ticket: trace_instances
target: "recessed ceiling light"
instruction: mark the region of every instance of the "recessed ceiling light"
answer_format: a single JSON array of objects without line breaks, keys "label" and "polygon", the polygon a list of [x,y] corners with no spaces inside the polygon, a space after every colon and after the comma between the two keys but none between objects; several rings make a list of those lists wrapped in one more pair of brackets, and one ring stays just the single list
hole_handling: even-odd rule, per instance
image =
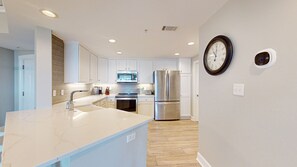
[{"label": "recessed ceiling light", "polygon": [[189,42],[188,45],[190,46],[196,44],[193,42]]},{"label": "recessed ceiling light", "polygon": [[109,39],[110,44],[111,43],[115,43],[117,41],[114,39]]},{"label": "recessed ceiling light", "polygon": [[120,55],[123,53],[119,51],[116,53]]},{"label": "recessed ceiling light", "polygon": [[42,11],[41,9],[42,14],[46,15],[47,16],[52,18],[56,18],[57,16],[54,12],[47,10],[43,9]]},{"label": "recessed ceiling light", "polygon": [[176,53],[173,55],[178,56],[180,55],[180,53]]}]

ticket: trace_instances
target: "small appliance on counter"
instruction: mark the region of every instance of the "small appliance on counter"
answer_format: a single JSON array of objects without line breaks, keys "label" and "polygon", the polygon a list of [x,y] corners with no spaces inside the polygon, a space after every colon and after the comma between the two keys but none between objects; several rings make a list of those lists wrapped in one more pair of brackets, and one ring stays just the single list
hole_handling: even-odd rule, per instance
[{"label": "small appliance on counter", "polygon": [[98,87],[99,91],[99,93],[97,94],[102,95],[103,94],[102,87]]},{"label": "small appliance on counter", "polygon": [[107,87],[106,86],[105,95],[109,95],[110,93],[110,89],[111,88]]},{"label": "small appliance on counter", "polygon": [[102,87],[95,86],[92,88],[91,95],[102,95],[103,94],[102,89]]},{"label": "small appliance on counter", "polygon": [[91,95],[98,95],[99,93],[99,87],[96,86],[92,88]]}]

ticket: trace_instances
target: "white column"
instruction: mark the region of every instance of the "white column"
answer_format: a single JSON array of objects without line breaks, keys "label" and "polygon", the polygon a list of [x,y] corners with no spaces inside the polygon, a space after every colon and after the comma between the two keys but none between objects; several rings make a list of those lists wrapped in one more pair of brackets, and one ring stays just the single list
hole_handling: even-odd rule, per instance
[{"label": "white column", "polygon": [[49,29],[44,28],[40,27],[36,27],[35,30],[35,43],[36,65],[36,109],[50,108],[52,105],[52,51],[52,31]]}]

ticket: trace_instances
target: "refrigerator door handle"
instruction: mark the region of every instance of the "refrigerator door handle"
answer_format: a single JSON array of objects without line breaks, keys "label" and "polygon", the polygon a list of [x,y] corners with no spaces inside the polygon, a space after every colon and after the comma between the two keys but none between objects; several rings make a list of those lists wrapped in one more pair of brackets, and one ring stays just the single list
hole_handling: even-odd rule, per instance
[{"label": "refrigerator door handle", "polygon": [[169,97],[169,83],[170,85],[169,80],[169,74],[167,70],[166,73],[166,96],[167,96],[166,98],[168,101]]}]

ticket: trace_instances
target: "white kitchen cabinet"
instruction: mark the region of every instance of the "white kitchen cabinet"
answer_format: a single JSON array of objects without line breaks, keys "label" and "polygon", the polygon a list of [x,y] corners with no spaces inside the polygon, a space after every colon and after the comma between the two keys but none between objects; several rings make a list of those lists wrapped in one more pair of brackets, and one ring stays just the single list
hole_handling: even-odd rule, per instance
[{"label": "white kitchen cabinet", "polygon": [[125,71],[129,70],[133,71],[137,70],[137,61],[135,60],[119,59],[117,61],[117,70],[120,71]]},{"label": "white kitchen cabinet", "polygon": [[98,78],[98,59],[96,55],[92,54],[90,56],[90,82],[92,83],[97,82]]},{"label": "white kitchen cabinet", "polygon": [[143,97],[145,98],[138,98],[138,114],[149,116],[153,118],[154,118],[154,98],[152,97],[147,97],[149,98]]},{"label": "white kitchen cabinet", "polygon": [[186,74],[190,74],[191,72],[191,58],[181,58],[177,61],[179,61],[178,63],[178,67],[179,67],[178,69],[182,72],[180,73]]},{"label": "white kitchen cabinet", "polygon": [[181,117],[188,118],[190,118],[191,114],[191,74],[181,74],[180,81],[180,89],[181,94],[180,99],[181,99],[180,103]]},{"label": "white kitchen cabinet", "polygon": [[152,69],[157,70],[178,70],[177,65],[177,59],[157,59],[159,60],[155,60],[153,66],[155,67]]},{"label": "white kitchen cabinet", "polygon": [[148,84],[153,83],[153,62],[148,60],[140,60],[137,62],[138,66],[138,83],[144,84]]},{"label": "white kitchen cabinet", "polygon": [[104,83],[104,84],[108,83],[108,59],[104,58],[100,58],[99,56],[98,61],[98,82],[100,83]]},{"label": "white kitchen cabinet", "polygon": [[108,83],[111,84],[117,83],[116,79],[117,77],[117,61],[113,59],[110,59],[108,62]]},{"label": "white kitchen cabinet", "polygon": [[180,101],[180,105],[181,117],[183,118],[190,119],[191,115],[191,98],[189,97],[181,97]]},{"label": "white kitchen cabinet", "polygon": [[87,49],[83,47],[77,42],[65,42],[65,55],[64,72],[65,70],[64,77],[64,82],[67,83],[90,83],[90,58],[91,54]]}]

